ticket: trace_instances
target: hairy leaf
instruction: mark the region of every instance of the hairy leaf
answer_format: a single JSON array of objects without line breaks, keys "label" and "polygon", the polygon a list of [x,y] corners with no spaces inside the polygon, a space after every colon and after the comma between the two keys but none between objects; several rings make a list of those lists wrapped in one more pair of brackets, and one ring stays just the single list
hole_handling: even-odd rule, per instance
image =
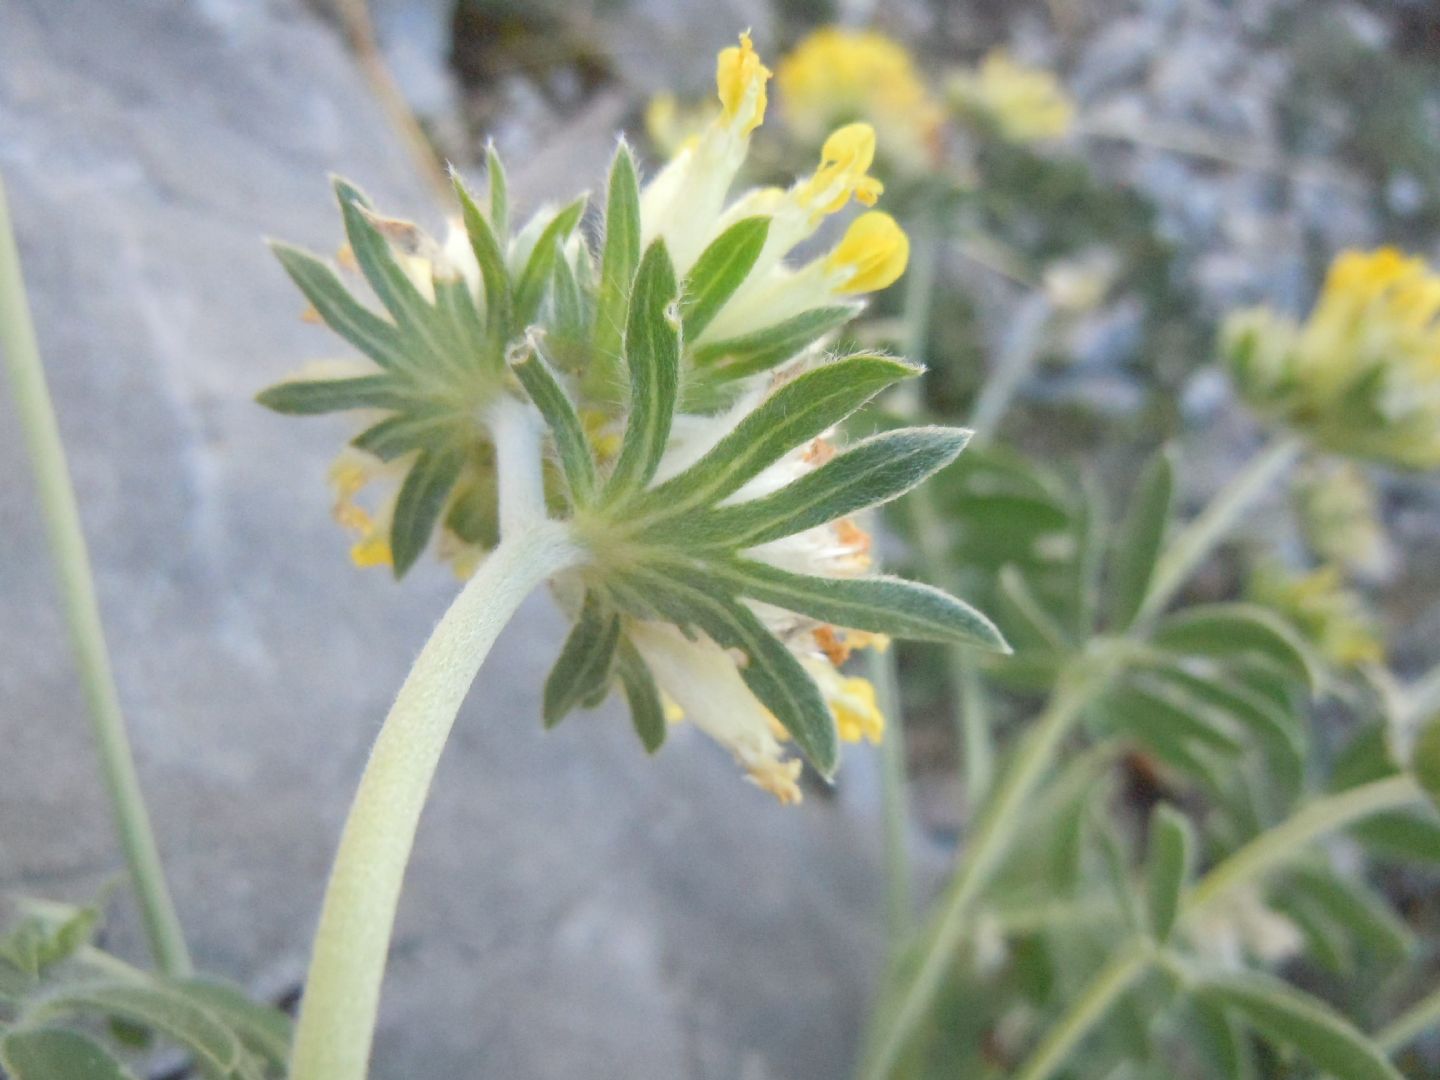
[{"label": "hairy leaf", "polygon": [[685,294],[681,303],[681,310],[685,341],[696,340],[748,276],[764,246],[770,225],[769,217],[751,217],[740,220],[727,229],[704,250],[687,276]]}]

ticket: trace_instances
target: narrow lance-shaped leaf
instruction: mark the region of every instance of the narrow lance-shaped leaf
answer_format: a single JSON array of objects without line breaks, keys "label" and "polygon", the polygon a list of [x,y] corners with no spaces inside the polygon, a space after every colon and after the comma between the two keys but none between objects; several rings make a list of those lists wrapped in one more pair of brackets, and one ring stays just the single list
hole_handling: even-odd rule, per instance
[{"label": "narrow lance-shaped leaf", "polygon": [[673,526],[676,542],[723,544],[732,548],[750,547],[791,535],[899,497],[953,460],[965,446],[971,433],[963,429],[928,427],[885,432],[863,440],[830,461],[769,496],[731,506],[720,507]]},{"label": "narrow lance-shaped leaf", "polygon": [[1167,449],[1154,456],[1145,469],[1129,507],[1127,517],[1119,537],[1108,585],[1111,597],[1110,626],[1113,631],[1122,631],[1130,626],[1146,595],[1161,548],[1171,508],[1173,487],[1173,459]]},{"label": "narrow lance-shaped leaf", "polygon": [[855,304],[812,309],[770,327],[743,336],[705,344],[695,350],[693,360],[707,378],[719,382],[743,378],[771,368],[791,358],[852,318],[859,308]]},{"label": "narrow lance-shaped leaf", "polygon": [[458,173],[452,172],[452,182],[461,207],[462,220],[479,267],[484,290],[488,334],[493,343],[502,344],[511,337],[512,307],[511,283],[505,260],[503,243],[481,211]]},{"label": "narrow lance-shaped leaf", "polygon": [[381,374],[318,380],[290,379],[273,385],[257,395],[257,402],[277,412],[288,415],[312,415],[356,409],[404,409],[415,401],[391,375]]},{"label": "narrow lance-shaped leaf", "polygon": [[1168,939],[1178,912],[1181,893],[1191,873],[1194,847],[1193,831],[1188,820],[1167,804],[1160,804],[1152,815],[1150,823],[1146,875],[1150,932],[1161,944]]},{"label": "narrow lance-shaped leaf", "polygon": [[792,573],[757,561],[735,560],[712,564],[703,571],[740,595],[841,627],[896,636],[905,639],[967,644],[1002,652],[1010,651],[1001,633],[982,613],[937,588],[892,577],[828,578]]},{"label": "narrow lance-shaped leaf", "polygon": [[622,142],[616,152],[609,176],[600,281],[595,322],[594,342],[598,360],[602,363],[620,356],[632,283],[640,258],[640,218],[638,184],[634,162],[628,146]]},{"label": "narrow lance-shaped leaf", "polygon": [[581,421],[568,395],[537,350],[531,347],[513,368],[529,396],[546,421],[556,445],[557,454],[574,502],[578,505],[589,504],[595,489],[594,463]]},{"label": "narrow lance-shaped leaf", "polygon": [[456,452],[436,452],[427,450],[421,453],[407,474],[396,499],[390,537],[392,559],[395,576],[399,579],[414,563],[427,545],[446,502],[458,478],[463,461],[462,455]]},{"label": "narrow lance-shaped leaf", "polygon": [[563,244],[579,222],[588,200],[582,196],[562,209],[542,231],[517,282],[515,292],[515,306],[516,318],[522,327],[528,324],[536,317],[546,286],[552,275],[555,260],[563,257]]},{"label": "narrow lance-shaped leaf", "polygon": [[401,338],[394,325],[369,310],[354,297],[331,268],[314,255],[282,242],[275,241],[269,244],[285,270],[327,326],[381,366],[388,369],[402,369],[410,365]]},{"label": "narrow lance-shaped leaf", "polygon": [[686,288],[681,307],[685,339],[694,340],[700,335],[749,275],[765,244],[770,225],[769,217],[751,217],[740,220],[727,229],[702,252],[686,279]]},{"label": "narrow lance-shaped leaf", "polygon": [[1314,690],[1320,682],[1319,667],[1305,642],[1284,619],[1265,608],[1249,603],[1220,603],[1187,609],[1167,617],[1157,628],[1153,636],[1154,643],[1173,652],[1236,658],[1248,654],[1261,659]]},{"label": "narrow lance-shaped leaf", "polygon": [[182,994],[213,1014],[230,1028],[246,1046],[278,1068],[283,1067],[288,1057],[292,1038],[292,1021],[276,1008],[251,1000],[240,987],[206,978],[189,980],[176,985]]},{"label": "narrow lance-shaped leaf", "polygon": [[1011,629],[1022,652],[1026,651],[1027,643],[1033,648],[1060,653],[1069,652],[1073,647],[1063,627],[1032,590],[1022,571],[1013,564],[1005,564],[998,575],[997,616],[1006,627]]},{"label": "narrow lance-shaped leaf", "polygon": [[619,615],[604,604],[596,592],[591,591],[586,594],[580,615],[570,633],[544,687],[543,714],[546,728],[553,727],[579,704],[607,686],[611,680],[620,630]]},{"label": "narrow lance-shaped leaf", "polygon": [[1272,1042],[1294,1048],[1325,1072],[1341,1080],[1403,1080],[1378,1047],[1328,1005],[1271,976],[1253,973],[1209,977],[1198,986],[1203,997],[1238,1012],[1253,1029]]},{"label": "narrow lance-shaped leaf", "polygon": [[490,213],[489,220],[495,235],[502,246],[508,241],[509,227],[509,211],[508,184],[505,170],[493,143],[486,146],[486,159],[489,190]]},{"label": "narrow lance-shaped leaf", "polygon": [[734,429],[692,466],[645,494],[636,514],[683,515],[698,506],[712,505],[734,492],[793,449],[800,447],[845,419],[877,393],[901,379],[919,374],[922,368],[894,358],[874,355],[853,355],[815,368],[786,383],[747,414]]},{"label": "narrow lance-shaped leaf", "polygon": [[674,270],[662,240],[657,240],[647,249],[636,276],[627,322],[625,355],[630,385],[630,409],[619,455],[607,488],[607,496],[614,501],[644,488],[654,474],[668,441],[677,397],[679,372],[680,332],[676,305],[677,287]]},{"label": "narrow lance-shaped leaf", "polygon": [[392,415],[366,429],[350,441],[352,445],[385,461],[390,461],[428,445],[444,441],[448,436],[443,429],[456,423],[456,417],[450,409],[438,407],[417,410],[413,409]]},{"label": "narrow lance-shaped leaf", "polygon": [[135,1080],[134,1075],[96,1041],[78,1032],[55,1028],[13,1030],[0,1038],[0,1065],[11,1080]]},{"label": "narrow lance-shaped leaf", "polygon": [[655,753],[663,744],[667,731],[663,704],[653,677],[635,648],[628,640],[622,639],[619,645],[618,670],[631,713],[633,725],[647,753]]}]

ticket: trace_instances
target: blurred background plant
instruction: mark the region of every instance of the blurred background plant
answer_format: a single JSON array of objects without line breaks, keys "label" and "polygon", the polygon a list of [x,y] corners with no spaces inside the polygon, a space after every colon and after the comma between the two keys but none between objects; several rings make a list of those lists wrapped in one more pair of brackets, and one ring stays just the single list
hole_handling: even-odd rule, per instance
[{"label": "blurred background plant", "polygon": [[[949,588],[996,617],[1017,653],[1001,662],[927,645],[897,645],[872,671],[891,715],[885,748],[892,950],[858,1059],[862,1076],[1286,1077],[1317,1069],[1341,1077],[1440,1076],[1440,821],[1424,799],[1437,774],[1432,721],[1440,710],[1440,502],[1434,437],[1439,428],[1440,14],[1423,2],[1084,3],[831,5],[822,0],[706,5],[511,3],[500,0],[314,0],[343,26],[424,174],[443,181],[443,160],[478,169],[492,140],[531,197],[570,195],[574,173],[597,178],[622,127],[656,170],[709,119],[710,56],[746,24],[775,72],[772,118],[758,134],[745,182],[770,183],[806,171],[834,125],[863,118],[880,132],[876,172],[912,242],[909,272],[846,333],[930,365],[925,380],[886,399],[895,424],[919,418],[975,427],[976,443],[928,489],[894,506],[882,545],[888,565]],[[91,916],[40,905],[20,912],[5,957],[36,978],[56,964],[107,966],[83,941]]]}]

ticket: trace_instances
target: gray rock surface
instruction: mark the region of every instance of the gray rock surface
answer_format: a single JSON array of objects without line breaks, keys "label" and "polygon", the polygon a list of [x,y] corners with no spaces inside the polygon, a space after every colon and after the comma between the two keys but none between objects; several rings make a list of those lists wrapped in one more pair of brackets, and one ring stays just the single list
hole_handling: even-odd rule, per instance
[{"label": "gray rock surface", "polygon": [[[252,392],[337,343],[297,319],[300,301],[258,239],[265,232],[327,250],[338,236],[324,175],[333,169],[361,180],[387,210],[439,218],[333,34],[291,0],[168,2],[10,0],[0,7],[0,156],[91,547],[121,691],[180,906],[201,964],[273,993],[299,979],[337,830],[370,741],[405,668],[456,586],[439,566],[424,569],[403,587],[347,564],[344,539],[328,519],[324,467],[346,433],[342,422],[282,420],[251,404]],[[376,1077],[834,1077],[846,1068],[878,951],[879,873],[870,824],[818,799],[788,813],[742,782],[724,755],[682,729],[654,763],[645,759],[622,717],[609,708],[542,735],[537,692],[562,628],[541,596],[503,637],[459,723],[422,830],[399,921],[376,1058]],[[119,870],[18,434],[6,400],[0,406],[0,688],[0,889],[84,898]],[[140,955],[132,910],[118,900],[112,943]]]}]

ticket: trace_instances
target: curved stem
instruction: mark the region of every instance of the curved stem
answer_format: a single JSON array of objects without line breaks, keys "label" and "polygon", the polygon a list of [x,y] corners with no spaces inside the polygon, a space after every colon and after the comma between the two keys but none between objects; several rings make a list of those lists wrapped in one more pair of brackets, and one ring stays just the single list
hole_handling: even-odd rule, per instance
[{"label": "curved stem", "polygon": [[1424,800],[1425,796],[1413,778],[1402,774],[1371,782],[1314,801],[1280,824],[1260,834],[1206,874],[1188,894],[1182,907],[1181,918],[1189,917],[1245,881],[1255,878],[1292,859],[1307,845],[1323,835],[1345,827],[1368,816]]},{"label": "curved stem", "polygon": [[1158,562],[1152,582],[1135,620],[1138,626],[1159,615],[1193,573],[1253,505],[1297,460],[1303,448],[1301,441],[1290,435],[1274,439],[1250,460],[1243,469],[1224,486],[1197,517],[1176,535]]},{"label": "curved stem", "polygon": [[1024,819],[1024,811],[1054,759],[1058,748],[1098,688],[1094,678],[1061,685],[1047,710],[1029,734],[1002,777],[942,899],[940,913],[924,949],[924,955],[913,978],[898,994],[894,1011],[878,1029],[861,1075],[872,1080],[882,1080],[889,1075],[907,1040],[925,1016],[962,941],[974,901],[996,872]]},{"label": "curved stem", "polygon": [[1115,1001],[1149,970],[1154,950],[1153,946],[1144,941],[1136,941],[1123,947],[1094,978],[1080,997],[1067,1011],[1061,1022],[1052,1029],[1041,1044],[1014,1075],[1014,1080],[1047,1080],[1068,1058],[1071,1053],[1108,1011]]},{"label": "curved stem", "polygon": [[574,563],[578,554],[562,524],[545,522],[501,541],[445,613],[405,680],[376,741],[348,817],[327,888],[293,1048],[290,1080],[361,1080],[366,1073],[386,959],[405,869],[433,774],[459,708],[494,640],[522,601],[541,581]]},{"label": "curved stem", "polygon": [[167,975],[189,977],[191,964],[183,933],[167,884],[143,797],[109,659],[83,529],[30,315],[4,188],[0,180],[0,348],[5,355],[16,409],[29,451],[68,628],[92,724],[92,732],[122,848],[154,960]]}]

